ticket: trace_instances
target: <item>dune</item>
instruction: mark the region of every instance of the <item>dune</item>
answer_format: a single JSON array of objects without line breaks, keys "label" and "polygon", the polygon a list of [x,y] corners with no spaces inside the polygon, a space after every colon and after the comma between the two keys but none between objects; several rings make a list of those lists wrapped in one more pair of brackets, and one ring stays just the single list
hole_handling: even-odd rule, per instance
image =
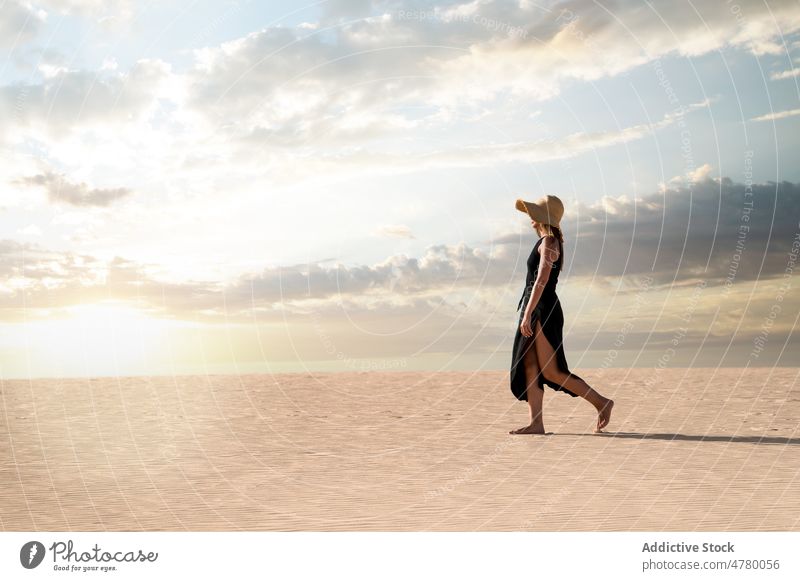
[{"label": "dune", "polygon": [[596,412],[585,400],[546,390],[544,405],[546,436],[512,436],[507,431],[525,424],[528,407],[510,394],[507,372],[368,372],[7,380],[2,383],[0,426],[0,527],[7,531],[251,530],[556,531],[779,531],[800,529],[800,453],[798,368],[698,369],[576,369],[579,374],[616,404],[606,433],[592,434]]}]

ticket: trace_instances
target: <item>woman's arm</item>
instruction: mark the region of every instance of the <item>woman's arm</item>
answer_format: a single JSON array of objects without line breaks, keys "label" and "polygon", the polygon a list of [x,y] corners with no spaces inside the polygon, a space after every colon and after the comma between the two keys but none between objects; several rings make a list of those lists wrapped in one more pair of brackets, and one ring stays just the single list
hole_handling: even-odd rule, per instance
[{"label": "woman's arm", "polygon": [[555,237],[551,236],[546,236],[539,248],[540,258],[538,270],[532,293],[528,301],[523,318],[523,325],[529,325],[530,316],[537,304],[549,279],[550,273],[558,258],[559,254]]}]

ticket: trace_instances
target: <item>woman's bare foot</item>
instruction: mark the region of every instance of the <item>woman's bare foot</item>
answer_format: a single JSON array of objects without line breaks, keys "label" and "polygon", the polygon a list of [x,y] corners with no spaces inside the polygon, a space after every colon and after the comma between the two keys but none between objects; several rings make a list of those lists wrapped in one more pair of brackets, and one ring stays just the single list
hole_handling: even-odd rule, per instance
[{"label": "woman's bare foot", "polygon": [[601,409],[598,409],[598,418],[595,433],[599,433],[610,422],[611,414],[612,409],[614,404],[614,400],[608,399]]},{"label": "woman's bare foot", "polygon": [[545,433],[544,426],[541,424],[530,424],[530,425],[510,431],[509,434],[537,434],[544,435]]}]

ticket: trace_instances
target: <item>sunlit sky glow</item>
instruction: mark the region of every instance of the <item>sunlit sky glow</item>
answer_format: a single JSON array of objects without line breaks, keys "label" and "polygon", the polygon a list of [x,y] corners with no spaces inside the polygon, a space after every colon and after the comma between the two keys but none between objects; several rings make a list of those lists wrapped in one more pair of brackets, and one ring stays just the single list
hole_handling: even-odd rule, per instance
[{"label": "sunlit sky glow", "polygon": [[667,365],[795,365],[800,354],[795,330],[800,312],[791,252],[800,232],[800,87],[800,11],[795,1],[679,2],[382,1],[274,2],[137,2],[126,0],[8,0],[0,13],[0,176],[2,338],[0,342],[0,377],[374,369],[507,369],[526,263],[535,235],[513,200],[556,193],[565,203],[566,266],[558,287],[566,317],[565,342],[571,367],[652,366],[667,356]]}]

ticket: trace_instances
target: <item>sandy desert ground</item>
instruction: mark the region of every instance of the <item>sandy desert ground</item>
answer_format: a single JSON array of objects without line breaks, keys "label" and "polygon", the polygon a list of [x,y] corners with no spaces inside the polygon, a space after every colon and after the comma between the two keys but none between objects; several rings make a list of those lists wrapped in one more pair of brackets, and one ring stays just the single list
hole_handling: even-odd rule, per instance
[{"label": "sandy desert ground", "polygon": [[756,369],[580,369],[574,370],[617,404],[605,434],[592,434],[596,411],[585,401],[546,389],[545,400],[546,436],[510,436],[507,430],[525,424],[527,405],[512,398],[506,372],[359,372],[269,375],[3,380],[0,398],[0,527],[4,530],[388,530],[711,531],[800,530],[800,368]]}]

